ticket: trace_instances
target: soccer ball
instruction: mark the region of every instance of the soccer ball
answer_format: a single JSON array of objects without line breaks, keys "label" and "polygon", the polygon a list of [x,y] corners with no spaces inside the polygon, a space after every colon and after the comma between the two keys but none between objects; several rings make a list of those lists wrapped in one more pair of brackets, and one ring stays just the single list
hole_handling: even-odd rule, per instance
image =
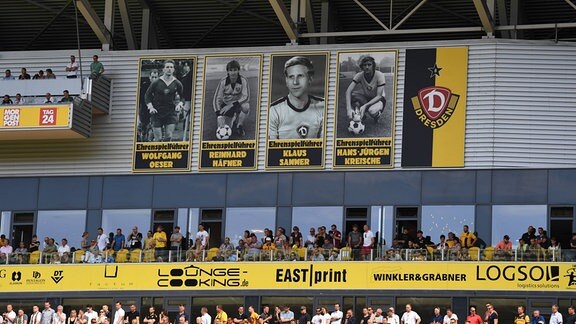
[{"label": "soccer ball", "polygon": [[353,134],[355,135],[359,135],[363,133],[365,130],[365,125],[360,121],[351,120],[349,124],[348,131]]},{"label": "soccer ball", "polygon": [[220,140],[225,140],[229,139],[232,134],[232,129],[227,125],[226,125],[222,127],[218,127],[216,131],[216,138]]}]

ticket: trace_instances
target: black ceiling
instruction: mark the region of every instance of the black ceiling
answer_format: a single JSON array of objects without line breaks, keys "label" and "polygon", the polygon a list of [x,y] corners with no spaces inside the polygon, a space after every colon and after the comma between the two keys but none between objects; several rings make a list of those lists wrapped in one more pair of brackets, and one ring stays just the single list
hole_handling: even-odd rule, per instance
[{"label": "black ceiling", "polygon": [[[281,26],[268,0],[127,0],[135,37],[139,45],[142,28],[142,8],[147,5],[151,8],[155,24],[151,32],[158,36],[156,45],[151,47],[164,49],[175,48],[261,47],[287,44],[289,40]],[[77,48],[75,9],[73,0],[1,0],[0,8],[3,17],[0,21],[0,51],[47,50]],[[424,29],[454,27],[480,27],[481,23],[472,0],[429,0],[398,29]],[[371,31],[383,29],[353,0],[310,0],[317,32],[321,24],[322,1],[326,1],[332,9],[331,24],[332,31]],[[566,2],[575,0],[517,0],[520,5],[518,13],[519,24],[566,23],[576,23],[576,10]],[[339,37],[328,39],[333,43],[383,42],[402,41],[468,39],[477,39],[486,35],[481,31],[438,33],[414,33],[398,35],[370,35]],[[421,1],[419,0],[358,0],[385,24],[396,24]],[[545,39],[576,40],[576,28],[556,29],[522,30],[517,37],[524,39]],[[100,48],[101,44],[80,13],[78,21],[81,48]],[[114,17],[113,50],[128,50],[119,11],[116,6]],[[105,0],[90,0],[94,10],[103,18]],[[510,16],[510,0],[493,0],[505,3],[507,20]],[[298,28],[301,33],[309,32],[303,20]],[[304,44],[316,41],[302,37],[298,42]],[[501,12],[496,11],[496,24],[500,22]],[[496,37],[506,37],[506,34],[496,32]],[[286,7],[290,9],[290,0],[284,0]]]}]

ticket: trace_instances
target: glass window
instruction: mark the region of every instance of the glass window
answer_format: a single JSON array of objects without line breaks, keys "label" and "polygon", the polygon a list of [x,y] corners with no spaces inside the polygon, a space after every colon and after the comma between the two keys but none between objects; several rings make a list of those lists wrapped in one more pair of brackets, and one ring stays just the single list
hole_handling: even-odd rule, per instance
[{"label": "glass window", "polygon": [[11,220],[11,212],[9,211],[4,211],[1,213],[0,222],[0,232],[1,234],[5,234],[7,237],[11,237],[9,231]]},{"label": "glass window", "polygon": [[263,207],[261,208],[229,208],[226,210],[225,229],[225,236],[230,237],[231,241],[236,246],[238,242],[243,236],[244,229],[256,234],[256,235],[259,240],[263,239],[264,228],[274,229],[275,224],[276,210],[274,207]]},{"label": "glass window", "polygon": [[67,211],[38,211],[37,220],[37,229],[36,233],[40,241],[43,241],[44,237],[54,238],[56,243],[60,244],[62,238],[67,238],[69,246],[79,248],[81,241],[81,237],[86,228],[86,210],[69,210]]},{"label": "glass window", "polygon": [[518,241],[527,230],[528,226],[532,226],[536,228],[541,227],[546,228],[547,220],[547,205],[500,205],[492,207],[492,244],[494,245],[501,241],[504,235],[509,235],[514,247],[518,246]]},{"label": "glass window", "polygon": [[151,229],[151,210],[147,209],[139,209],[131,210],[125,209],[127,210],[103,210],[102,215],[102,226],[104,233],[115,232],[117,228],[121,228],[124,235],[126,235],[131,232],[133,226],[137,226],[140,233],[143,233],[144,237],[146,236],[146,232]]},{"label": "glass window", "polygon": [[192,208],[189,210],[188,219],[188,234],[191,236],[196,234],[198,228],[199,220],[199,214],[200,210],[197,208]]},{"label": "glass window", "polygon": [[474,206],[422,206],[422,214],[421,229],[424,233],[425,236],[431,236],[432,242],[438,242],[441,234],[447,235],[451,231],[458,237],[462,231],[464,225],[469,225],[470,232],[474,232],[475,208]]},{"label": "glass window", "polygon": [[[298,226],[304,237],[309,233],[309,229],[313,226],[316,230],[320,226],[326,226],[328,231],[332,224],[336,224],[338,228],[343,229],[343,207],[294,207],[292,215],[292,226]],[[287,230],[288,234],[292,231]]]}]

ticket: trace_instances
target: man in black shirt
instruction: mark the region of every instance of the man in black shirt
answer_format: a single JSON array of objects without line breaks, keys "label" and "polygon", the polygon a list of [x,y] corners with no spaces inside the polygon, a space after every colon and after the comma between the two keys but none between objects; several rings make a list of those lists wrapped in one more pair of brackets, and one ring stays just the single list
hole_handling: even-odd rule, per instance
[{"label": "man in black shirt", "polygon": [[234,317],[233,322],[236,323],[244,323],[244,320],[248,320],[248,316],[244,311],[244,307],[240,306],[238,309],[238,315]]},{"label": "man in black shirt", "polygon": [[125,318],[125,323],[128,324],[140,324],[140,315],[138,311],[136,310],[136,306],[133,304],[131,304],[129,308],[129,312],[126,313]]},{"label": "man in black shirt", "polygon": [[307,313],[307,309],[306,306],[301,306],[300,310],[301,310],[300,316],[298,318],[298,324],[310,324],[311,318],[311,316]]},{"label": "man in black shirt", "polygon": [[143,321],[146,324],[158,324],[158,316],[155,312],[155,308],[154,307],[150,307],[149,310],[149,314],[147,315],[146,316]]},{"label": "man in black shirt", "polygon": [[576,324],[576,314],[574,306],[569,306],[568,309],[568,315],[567,315],[565,324]]},{"label": "man in black shirt", "polygon": [[348,309],[345,316],[343,323],[344,324],[356,324],[356,320],[354,316],[353,311],[352,309]]}]

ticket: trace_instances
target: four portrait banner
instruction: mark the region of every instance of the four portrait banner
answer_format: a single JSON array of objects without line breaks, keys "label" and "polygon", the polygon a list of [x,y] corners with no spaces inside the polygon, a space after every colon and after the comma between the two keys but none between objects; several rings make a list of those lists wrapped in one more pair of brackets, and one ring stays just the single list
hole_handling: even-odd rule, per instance
[{"label": "four portrait banner", "polygon": [[[259,169],[258,148],[264,148],[263,169],[268,170],[301,170],[325,168],[328,143],[332,143],[332,168],[384,169],[394,167],[395,143],[395,124],[399,122],[402,126],[401,150],[395,153],[401,157],[401,167],[463,167],[466,105],[467,47],[447,48],[405,49],[402,64],[403,69],[399,71],[399,49],[350,50],[337,52],[333,94],[329,93],[331,80],[329,51],[271,53],[268,57],[258,53],[204,55],[201,81],[196,80],[198,58],[194,56],[157,56],[140,58],[134,133],[133,172],[191,171],[193,143],[198,142],[198,171],[253,171]],[[403,78],[401,120],[396,119],[397,86],[399,78]],[[195,88],[201,88],[199,100],[195,100]],[[200,124],[194,125],[195,115],[199,116]]]}]

